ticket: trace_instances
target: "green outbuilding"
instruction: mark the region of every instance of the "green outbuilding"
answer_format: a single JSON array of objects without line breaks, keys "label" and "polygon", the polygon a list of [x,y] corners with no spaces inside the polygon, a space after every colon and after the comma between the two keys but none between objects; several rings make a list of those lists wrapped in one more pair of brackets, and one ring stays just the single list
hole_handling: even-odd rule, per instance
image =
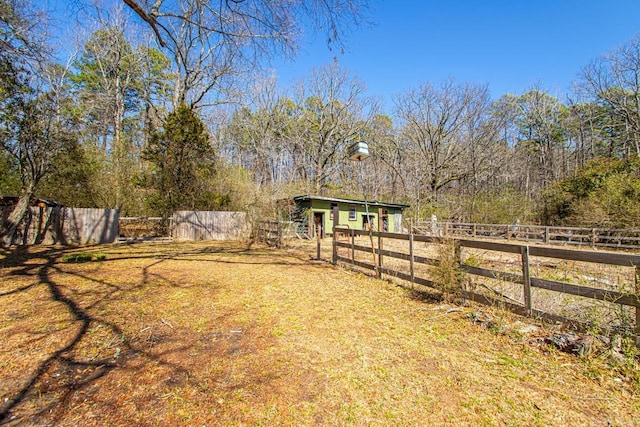
[{"label": "green outbuilding", "polygon": [[367,206],[371,223],[374,230],[397,233],[402,233],[402,213],[409,205],[386,203],[375,201],[367,201],[365,206],[365,200],[356,200],[318,196],[306,195],[293,198],[296,208],[295,220],[302,222],[308,236],[315,236],[316,225],[318,225],[322,237],[332,234],[332,229],[334,224],[333,211],[334,207],[338,207],[338,226],[360,230],[366,229],[367,221]]}]

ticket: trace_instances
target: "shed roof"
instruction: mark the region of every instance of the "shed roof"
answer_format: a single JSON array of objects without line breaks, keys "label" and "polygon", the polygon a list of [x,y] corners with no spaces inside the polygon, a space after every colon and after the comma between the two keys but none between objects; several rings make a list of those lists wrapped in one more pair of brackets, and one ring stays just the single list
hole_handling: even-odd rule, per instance
[{"label": "shed roof", "polygon": [[[29,206],[39,206],[56,207],[60,207],[63,205],[55,201],[52,201],[44,199],[32,198],[29,202]],[[0,196],[0,206],[13,206],[17,204],[19,200],[19,196]]]},{"label": "shed roof", "polygon": [[[364,200],[359,200],[338,198],[326,197],[322,196],[306,195],[294,197],[294,202],[319,200],[332,202],[354,204],[365,204]],[[399,204],[387,203],[375,201],[366,201],[369,206],[386,207],[390,208],[403,209],[410,207],[410,205],[403,204]]]}]

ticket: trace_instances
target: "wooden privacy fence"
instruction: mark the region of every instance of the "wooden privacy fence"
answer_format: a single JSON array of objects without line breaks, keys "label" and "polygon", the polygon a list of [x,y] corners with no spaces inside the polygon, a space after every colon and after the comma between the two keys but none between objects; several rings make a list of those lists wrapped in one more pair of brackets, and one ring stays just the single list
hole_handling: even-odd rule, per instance
[{"label": "wooden privacy fence", "polygon": [[[32,207],[28,211],[25,221],[19,228],[16,243],[23,245],[44,244],[97,244],[112,243],[118,238],[118,230],[119,214],[118,210],[110,209],[68,208],[57,206]],[[11,210],[4,208],[1,220],[5,222]]]},{"label": "wooden privacy fence", "polygon": [[248,238],[250,233],[250,226],[245,212],[200,211],[176,211],[172,217],[172,229],[171,234],[174,239],[179,241],[216,240],[239,240]]},{"label": "wooden privacy fence", "polygon": [[508,239],[529,242],[535,242],[547,244],[557,244],[581,246],[588,246],[594,248],[629,249],[640,249],[640,229],[614,229],[546,226],[511,224],[492,224],[441,222],[436,223],[423,221],[410,226],[413,233],[443,237],[467,237],[489,239]]},{"label": "wooden privacy fence", "polygon": [[[461,289],[460,293],[463,298],[486,304],[494,304],[498,302],[504,307],[523,315],[540,317],[552,321],[570,322],[577,326],[580,322],[574,322],[566,314],[558,315],[535,307],[532,296],[532,288],[582,298],[601,301],[615,305],[627,307],[635,320],[633,328],[637,338],[640,334],[640,255],[600,252],[471,240],[458,239],[453,242],[457,251],[461,255],[459,266],[470,277],[487,278],[496,281],[520,285],[521,301],[498,299],[493,295],[477,292],[473,289]],[[420,242],[427,244],[441,244],[443,240],[432,236],[378,232],[372,232],[334,227],[332,260],[334,264],[341,262],[377,272],[378,277],[383,274],[399,278],[417,284],[437,289],[438,285],[434,280],[423,276],[430,274],[424,268],[420,271],[419,266],[436,267],[440,261],[436,258],[416,254],[416,245]],[[627,267],[631,269],[631,291],[617,290],[616,284],[599,287],[586,286],[564,281],[532,276],[531,257],[538,257],[545,260],[557,260],[572,261],[584,266],[585,263],[609,266]],[[463,248],[494,252],[501,256],[505,254],[516,254],[519,259],[519,273],[504,271],[465,264],[462,252]],[[389,260],[400,260],[406,262],[402,265],[386,266]],[[370,259],[373,251],[375,264],[365,260]],[[385,249],[385,244],[391,246],[394,250]],[[371,236],[371,239],[362,239],[361,236]],[[358,237],[362,240],[359,245],[356,241]],[[358,259],[357,253],[365,253]]]},{"label": "wooden privacy fence", "polygon": [[[40,244],[104,244],[117,242],[120,234],[120,218],[118,209],[66,208],[58,206],[53,207],[30,207],[26,220],[19,230],[16,242],[23,245]],[[178,211],[170,218],[122,218],[124,237],[170,237],[176,240],[236,240],[249,238],[250,228],[245,212],[191,211]],[[0,221],[6,221],[11,209],[3,209],[0,213]]]},{"label": "wooden privacy fence", "polygon": [[118,237],[119,231],[119,211],[115,209],[70,208],[63,208],[62,217],[62,234],[61,243],[92,244],[103,244],[115,242]]}]

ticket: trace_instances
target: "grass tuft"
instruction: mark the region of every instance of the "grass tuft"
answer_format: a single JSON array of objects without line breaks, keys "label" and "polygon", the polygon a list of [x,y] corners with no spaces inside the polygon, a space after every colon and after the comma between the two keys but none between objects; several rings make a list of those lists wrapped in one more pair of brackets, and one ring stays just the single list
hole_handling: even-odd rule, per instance
[{"label": "grass tuft", "polygon": [[80,253],[67,254],[62,257],[62,262],[67,263],[79,263],[95,261],[102,261],[106,259],[106,254],[102,253],[93,254],[93,253],[80,252]]}]

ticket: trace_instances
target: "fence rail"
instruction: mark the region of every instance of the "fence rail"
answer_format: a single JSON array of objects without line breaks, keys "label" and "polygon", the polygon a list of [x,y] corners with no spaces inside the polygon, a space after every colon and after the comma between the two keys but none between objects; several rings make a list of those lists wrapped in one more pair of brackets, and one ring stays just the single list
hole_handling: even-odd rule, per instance
[{"label": "fence rail", "polygon": [[[633,332],[637,340],[640,335],[640,255],[535,246],[512,243],[496,242],[453,238],[456,249],[460,254],[459,266],[467,275],[497,280],[521,285],[522,303],[501,299],[500,304],[504,307],[523,315],[540,317],[548,320],[579,324],[575,319],[548,312],[535,307],[532,298],[532,287],[557,293],[601,301],[620,306],[627,306],[635,310],[635,323]],[[342,228],[334,228],[332,260],[334,264],[340,262],[374,271],[379,275],[385,274],[432,288],[438,287],[431,278],[418,276],[417,265],[435,266],[439,263],[438,259],[416,255],[414,250],[415,242],[441,243],[442,239],[434,236],[372,232]],[[533,277],[531,273],[531,257],[535,257],[621,267],[628,267],[632,269],[635,280],[632,292],[624,292],[611,288],[599,288],[540,277]],[[500,254],[514,254],[519,255],[520,264],[519,273],[498,270],[465,264],[462,253],[462,248],[477,249],[496,252]],[[490,296],[464,288],[461,293],[464,298],[487,304],[499,302],[494,296]],[[384,240],[408,243],[406,252],[395,250],[384,249]],[[400,269],[386,266],[384,261],[386,257],[409,262],[408,269]],[[372,245],[377,258],[374,263],[366,262],[356,258],[356,252],[372,253]],[[371,247],[355,243],[358,236],[371,236]],[[374,237],[377,241],[377,247],[373,246]]]},{"label": "fence rail", "polygon": [[527,242],[584,246],[595,248],[624,249],[640,249],[640,229],[615,229],[547,226],[507,224],[458,223],[450,222],[419,222],[409,227],[414,234],[455,237],[467,237],[489,239],[507,239]]}]

